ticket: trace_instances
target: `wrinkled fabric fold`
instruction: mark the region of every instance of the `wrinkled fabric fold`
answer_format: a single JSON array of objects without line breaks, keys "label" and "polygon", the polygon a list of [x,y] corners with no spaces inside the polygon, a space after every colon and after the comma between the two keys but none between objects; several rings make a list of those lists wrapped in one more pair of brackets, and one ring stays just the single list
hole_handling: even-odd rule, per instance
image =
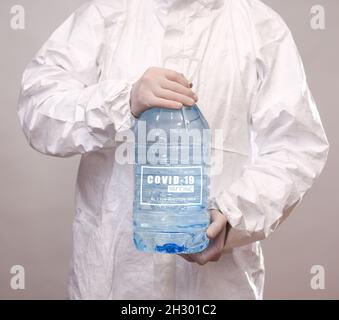
[{"label": "wrinkled fabric fold", "polygon": [[[100,69],[97,68],[97,64],[104,39],[105,24],[100,11],[93,5],[84,7],[70,17],[52,36],[45,44],[25,70],[23,77],[18,112],[25,134],[33,148],[43,153],[58,156],[69,156],[97,150],[102,148],[113,139],[115,133],[131,128],[134,119],[131,114],[129,102],[132,80],[111,78],[100,81]],[[82,37],[86,33],[86,40]]]},{"label": "wrinkled fabric fold", "polygon": [[[253,163],[245,167],[241,177],[230,185],[228,190],[224,190],[215,199],[216,208],[225,214],[232,227],[227,240],[225,249],[241,245],[268,237],[302,199],[322,170],[328,151],[328,144],[316,106],[307,84],[302,63],[293,39],[286,27],[277,40],[260,49],[267,69],[264,78],[260,79],[261,83],[257,95],[253,100],[253,109],[251,113],[251,128],[255,135],[255,143],[259,153]],[[271,59],[267,58],[267,52],[271,52]]]}]

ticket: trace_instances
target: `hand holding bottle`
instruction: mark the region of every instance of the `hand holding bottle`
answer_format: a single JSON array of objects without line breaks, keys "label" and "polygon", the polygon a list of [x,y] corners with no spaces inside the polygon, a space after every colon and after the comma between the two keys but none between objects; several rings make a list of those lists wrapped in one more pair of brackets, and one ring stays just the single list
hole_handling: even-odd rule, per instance
[{"label": "hand holding bottle", "polygon": [[153,107],[173,109],[179,109],[183,107],[183,105],[190,106],[194,105],[198,99],[196,95],[191,88],[192,86],[183,75],[175,71],[163,68],[155,67],[150,67],[132,87],[130,102],[132,114],[137,117],[144,111]]},{"label": "hand holding bottle", "polygon": [[207,230],[207,237],[211,240],[208,247],[203,251],[199,253],[191,254],[180,254],[181,257],[190,262],[194,262],[200,265],[204,265],[209,262],[215,262],[219,260],[223,252],[225,245],[227,234],[227,220],[226,216],[219,211],[212,208],[211,213],[211,223]]}]

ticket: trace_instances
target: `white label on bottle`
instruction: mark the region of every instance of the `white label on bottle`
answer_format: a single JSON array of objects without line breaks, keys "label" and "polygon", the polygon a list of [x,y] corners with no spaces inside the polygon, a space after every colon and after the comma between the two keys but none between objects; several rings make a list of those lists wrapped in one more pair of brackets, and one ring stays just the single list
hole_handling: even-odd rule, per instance
[{"label": "white label on bottle", "polygon": [[140,205],[177,206],[201,205],[202,201],[203,185],[202,166],[163,167],[159,166],[141,166],[140,183]]}]

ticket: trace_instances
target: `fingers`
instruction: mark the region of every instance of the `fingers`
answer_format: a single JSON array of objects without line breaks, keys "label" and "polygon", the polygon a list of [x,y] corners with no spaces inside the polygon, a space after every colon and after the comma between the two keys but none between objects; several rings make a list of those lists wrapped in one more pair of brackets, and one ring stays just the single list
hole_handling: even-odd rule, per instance
[{"label": "fingers", "polygon": [[189,254],[180,254],[178,255],[189,262],[194,262],[190,256]]},{"label": "fingers", "polygon": [[177,109],[181,109],[183,106],[183,104],[179,102],[165,99],[156,97],[154,97],[150,102],[152,106],[155,106],[160,108]]},{"label": "fingers", "polygon": [[207,230],[207,236],[209,239],[213,239],[217,237],[225,228],[227,221],[227,219],[223,214],[216,210],[212,210],[211,213],[211,219],[212,221]]},{"label": "fingers", "polygon": [[189,257],[192,261],[197,263],[200,265],[204,265],[208,262],[211,261],[215,262],[219,260],[222,254],[222,253],[224,246],[226,229],[225,227],[213,241],[209,247],[207,249],[200,253],[194,254],[189,255]]},{"label": "fingers", "polygon": [[185,87],[189,88],[190,86],[189,82],[188,81],[182,74],[178,73],[175,71],[168,69],[164,69],[165,71],[165,77],[169,80],[171,80],[179,83]]},{"label": "fingers", "polygon": [[191,89],[192,85],[183,75],[173,70],[155,67],[149,67],[137,82],[133,84],[131,92],[130,103],[131,113],[137,117],[143,112],[151,108],[156,107],[172,109],[179,109],[183,107],[183,105],[188,106],[194,105],[197,100],[197,97]]},{"label": "fingers", "polygon": [[198,99],[195,93],[189,88],[188,88],[177,82],[165,79],[161,84],[160,84],[163,89],[167,89],[172,91],[186,96],[194,100],[195,100],[196,103]]},{"label": "fingers", "polygon": [[187,106],[191,106],[195,104],[195,100],[187,96],[170,90],[160,88],[158,89],[157,89],[155,93],[158,98],[175,101]]},{"label": "fingers", "polygon": [[214,262],[219,260],[222,254],[225,243],[227,219],[222,213],[216,210],[211,210],[211,223],[207,231],[207,235],[211,240],[209,245],[207,249],[200,253],[194,254],[185,255],[185,259],[190,262],[195,262],[199,264],[199,265],[203,265],[210,261],[214,261]]}]

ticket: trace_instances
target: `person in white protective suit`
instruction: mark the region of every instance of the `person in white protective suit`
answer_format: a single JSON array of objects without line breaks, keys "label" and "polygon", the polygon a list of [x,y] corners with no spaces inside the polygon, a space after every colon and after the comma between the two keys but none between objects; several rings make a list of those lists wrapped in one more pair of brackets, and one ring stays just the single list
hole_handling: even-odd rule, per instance
[{"label": "person in white protective suit", "polygon": [[[18,112],[25,135],[33,148],[45,154],[64,157],[80,154],[81,159],[76,188],[76,213],[73,226],[73,252],[69,285],[69,297],[74,299],[261,299],[263,295],[264,267],[260,241],[272,233],[300,201],[324,167],[328,151],[328,142],[314,101],[308,87],[301,59],[290,31],[279,15],[258,0],[146,0],[98,0],[85,4],[73,14],[56,30],[24,72]],[[211,223],[207,234],[213,241],[203,253],[185,256],[144,253],[136,250],[133,243],[132,221],[134,165],[116,162],[115,151],[119,144],[114,137],[132,127],[140,113],[151,107],[178,108],[193,104],[197,99],[199,107],[212,129],[222,129],[222,144],[213,144],[213,153],[222,155],[223,163],[221,172],[211,177],[210,195]],[[165,59],[176,56],[185,55],[200,60],[199,70],[189,82],[185,73],[164,66]]]}]

